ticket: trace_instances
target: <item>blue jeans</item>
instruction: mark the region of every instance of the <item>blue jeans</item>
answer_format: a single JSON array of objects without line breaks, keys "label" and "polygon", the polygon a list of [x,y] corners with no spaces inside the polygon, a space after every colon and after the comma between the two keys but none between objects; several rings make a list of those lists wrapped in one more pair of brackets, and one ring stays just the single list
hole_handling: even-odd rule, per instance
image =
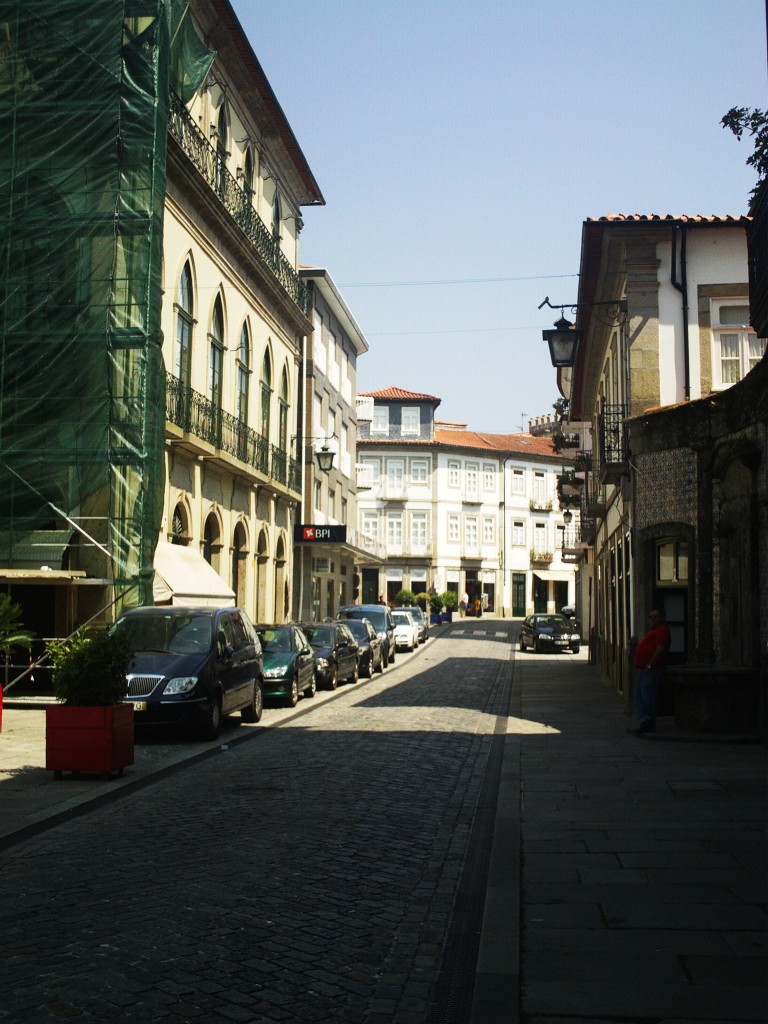
[{"label": "blue jeans", "polygon": [[635,689],[635,704],[640,724],[655,728],[656,723],[659,686],[663,677],[664,669],[660,667],[640,670]]}]

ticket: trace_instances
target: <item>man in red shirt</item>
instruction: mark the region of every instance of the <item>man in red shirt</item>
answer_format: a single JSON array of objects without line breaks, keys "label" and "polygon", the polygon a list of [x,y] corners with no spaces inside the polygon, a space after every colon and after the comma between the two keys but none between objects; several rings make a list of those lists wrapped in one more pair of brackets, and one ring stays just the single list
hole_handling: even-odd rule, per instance
[{"label": "man in red shirt", "polygon": [[639,736],[646,732],[654,732],[656,727],[657,703],[659,686],[667,664],[667,659],[671,644],[671,633],[660,610],[654,608],[649,615],[651,628],[638,644],[635,656],[635,666],[639,671],[635,692],[635,704],[639,720],[639,726],[628,730],[631,734]]}]

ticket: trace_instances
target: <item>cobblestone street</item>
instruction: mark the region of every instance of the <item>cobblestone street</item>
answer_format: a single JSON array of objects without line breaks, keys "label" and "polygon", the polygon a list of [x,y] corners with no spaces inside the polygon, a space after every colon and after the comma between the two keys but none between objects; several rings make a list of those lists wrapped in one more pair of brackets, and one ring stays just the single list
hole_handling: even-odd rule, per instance
[{"label": "cobblestone street", "polygon": [[303,700],[296,716],[218,755],[6,850],[2,879],[3,937],[0,1018],[30,1024],[67,1020],[255,1022],[420,1022],[426,1021],[498,720],[511,685],[510,623],[488,621],[434,641],[387,673],[319,705]]}]

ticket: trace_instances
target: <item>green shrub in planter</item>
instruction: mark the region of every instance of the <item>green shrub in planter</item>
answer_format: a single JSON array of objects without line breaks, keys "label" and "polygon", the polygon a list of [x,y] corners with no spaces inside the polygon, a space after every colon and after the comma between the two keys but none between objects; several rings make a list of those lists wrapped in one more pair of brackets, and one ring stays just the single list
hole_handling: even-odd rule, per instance
[{"label": "green shrub in planter", "polygon": [[416,595],[416,602],[423,612],[427,611],[429,596],[426,592],[421,592]]},{"label": "green shrub in planter", "polygon": [[102,707],[119,704],[127,692],[127,681],[126,676],[132,656],[127,637],[123,631],[101,632],[89,632],[86,627],[82,627],[64,641],[50,641],[45,648],[50,661],[54,694],[59,701],[69,706],[91,707],[98,706]]},{"label": "green shrub in planter", "polygon": [[431,594],[428,599],[430,610],[433,614],[437,614],[439,615],[443,607],[443,595]]},{"label": "green shrub in planter", "polygon": [[440,595],[443,603],[447,611],[451,612],[456,608],[458,601],[457,594],[453,591],[449,590]]},{"label": "green shrub in planter", "polygon": [[411,590],[403,589],[396,594],[395,599],[395,603],[400,607],[410,607],[416,605],[416,596]]}]

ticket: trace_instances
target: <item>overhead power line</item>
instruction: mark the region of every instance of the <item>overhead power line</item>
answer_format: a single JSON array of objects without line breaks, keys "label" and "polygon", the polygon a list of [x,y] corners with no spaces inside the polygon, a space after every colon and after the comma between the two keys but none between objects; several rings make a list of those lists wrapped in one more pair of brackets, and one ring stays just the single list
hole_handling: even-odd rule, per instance
[{"label": "overhead power line", "polygon": [[352,282],[340,283],[339,287],[346,288],[408,287],[415,286],[455,285],[512,282],[558,279],[578,277],[578,274],[561,274],[559,275],[542,275],[511,277],[491,277],[471,279],[449,279],[415,280],[368,282]]}]

